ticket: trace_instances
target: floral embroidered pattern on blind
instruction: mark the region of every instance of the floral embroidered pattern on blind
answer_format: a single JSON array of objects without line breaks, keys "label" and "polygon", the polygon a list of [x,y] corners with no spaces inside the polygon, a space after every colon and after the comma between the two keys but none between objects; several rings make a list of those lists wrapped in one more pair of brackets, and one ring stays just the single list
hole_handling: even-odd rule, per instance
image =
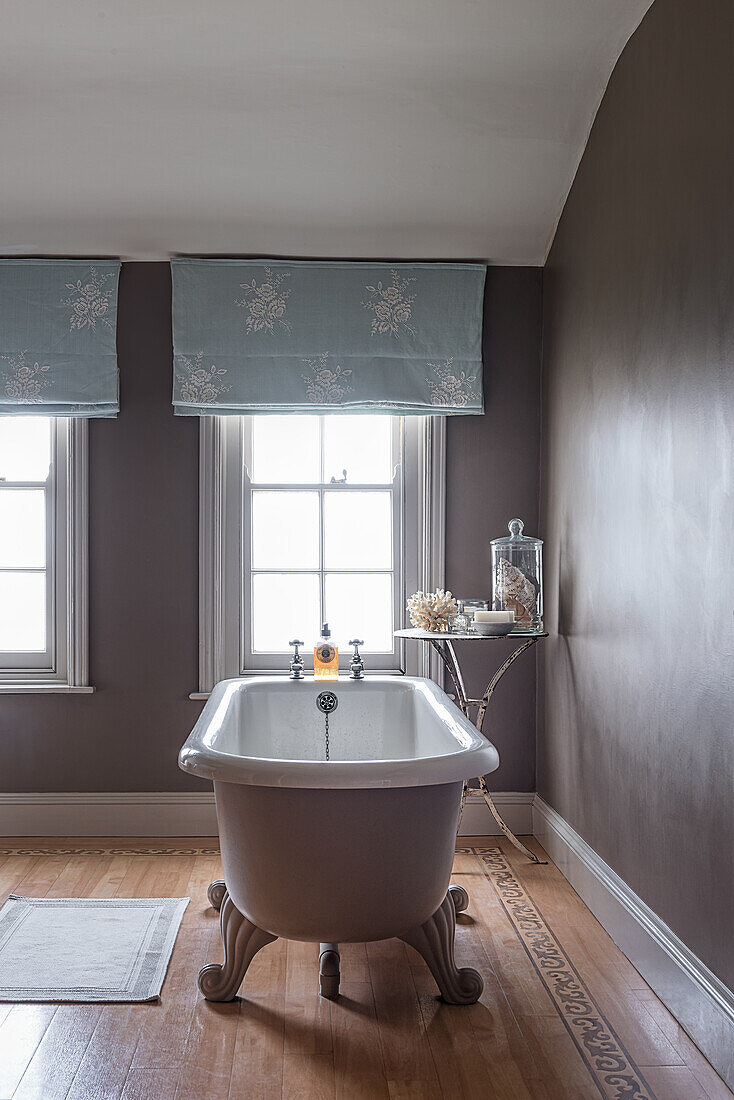
[{"label": "floral embroidered pattern on blind", "polygon": [[435,378],[426,380],[430,390],[432,404],[438,406],[449,406],[459,408],[465,407],[469,402],[478,398],[473,386],[476,381],[476,375],[468,376],[462,371],[457,374],[453,372],[453,358],[449,357],[443,364],[426,364],[434,372]]},{"label": "floral embroidered pattern on blind", "polygon": [[314,359],[303,359],[311,368],[311,374],[302,374],[308,399],[317,404],[334,404],[342,401],[346,394],[352,391],[352,387],[343,381],[352,375],[352,369],[344,369],[336,363],[333,371],[326,365],[330,353],[326,352]]},{"label": "floral embroidered pattern on blind", "polygon": [[5,381],[5,395],[12,399],[32,404],[39,404],[42,400],[41,391],[52,384],[52,380],[41,375],[50,371],[50,367],[36,362],[31,365],[26,362],[26,351],[22,351],[18,357],[6,356],[1,357],[10,364],[10,370],[0,372]]},{"label": "floral embroidered pattern on blind", "polygon": [[253,278],[250,283],[239,284],[245,296],[235,304],[247,310],[249,315],[244,319],[247,333],[262,331],[273,334],[276,324],[289,333],[292,327],[285,317],[287,300],[291,293],[291,289],[281,290],[281,285],[285,279],[290,277],[290,272],[274,272],[272,268],[266,266],[264,280],[258,284],[257,279]]},{"label": "floral embroidered pattern on blind", "polygon": [[201,351],[193,357],[180,356],[175,360],[179,369],[180,391],[182,400],[199,406],[216,403],[221,394],[228,392],[231,387],[223,384],[221,380],[227,372],[226,368],[218,368],[214,363],[204,367],[204,352]]},{"label": "floral embroidered pattern on blind", "polygon": [[79,279],[75,282],[67,282],[65,285],[72,293],[63,300],[61,304],[72,307],[72,313],[69,319],[70,330],[95,329],[98,320],[111,329],[113,325],[109,317],[111,300],[114,294],[114,287],[105,287],[105,283],[114,277],[116,273],[110,272],[102,275],[95,266],[90,266],[89,273],[85,282]]},{"label": "floral embroidered pattern on blind", "polygon": [[361,304],[374,314],[371,324],[372,334],[391,334],[397,337],[402,331],[415,336],[415,329],[411,326],[412,308],[417,294],[406,294],[409,285],[417,281],[415,276],[401,277],[397,269],[391,269],[392,281],[389,286],[383,286],[382,280],[373,285],[368,285],[364,288],[368,293],[368,299]]}]

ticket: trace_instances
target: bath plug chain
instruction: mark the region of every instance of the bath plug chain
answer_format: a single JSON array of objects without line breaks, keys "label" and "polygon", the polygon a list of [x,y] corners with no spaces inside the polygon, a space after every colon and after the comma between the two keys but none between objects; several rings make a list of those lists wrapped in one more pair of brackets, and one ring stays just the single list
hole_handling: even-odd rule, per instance
[{"label": "bath plug chain", "polygon": [[338,705],[338,698],[332,691],[324,691],[317,696],[316,703],[318,709],[324,714],[325,722],[325,758],[328,762],[330,758],[329,723],[329,715],[335,711]]}]

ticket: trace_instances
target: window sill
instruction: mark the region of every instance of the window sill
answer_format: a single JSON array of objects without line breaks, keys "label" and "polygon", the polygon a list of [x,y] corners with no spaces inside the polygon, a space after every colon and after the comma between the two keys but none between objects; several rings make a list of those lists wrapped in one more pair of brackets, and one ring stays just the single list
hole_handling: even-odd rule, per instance
[{"label": "window sill", "polygon": [[91,686],[75,686],[58,683],[33,683],[11,682],[0,682],[0,694],[81,694],[86,695],[93,694],[96,689]]},{"label": "window sill", "polygon": [[[405,676],[404,670],[392,669],[370,669],[364,673],[364,680],[368,680],[371,675],[390,676]],[[253,676],[288,676],[287,670],[269,670],[253,670],[241,674],[240,678],[245,678]],[[188,698],[193,701],[205,701],[209,699],[211,692],[196,691],[189,693]],[[341,669],[338,680],[350,680],[349,669]],[[304,670],[304,680],[313,680],[313,670]]]}]

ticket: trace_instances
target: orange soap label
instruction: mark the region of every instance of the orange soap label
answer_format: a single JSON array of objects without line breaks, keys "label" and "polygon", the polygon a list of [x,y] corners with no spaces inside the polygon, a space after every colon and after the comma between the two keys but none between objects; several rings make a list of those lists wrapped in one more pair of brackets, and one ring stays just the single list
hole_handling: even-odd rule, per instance
[{"label": "orange soap label", "polygon": [[323,642],[314,648],[314,677],[324,679],[333,679],[338,677],[338,652],[335,646]]}]

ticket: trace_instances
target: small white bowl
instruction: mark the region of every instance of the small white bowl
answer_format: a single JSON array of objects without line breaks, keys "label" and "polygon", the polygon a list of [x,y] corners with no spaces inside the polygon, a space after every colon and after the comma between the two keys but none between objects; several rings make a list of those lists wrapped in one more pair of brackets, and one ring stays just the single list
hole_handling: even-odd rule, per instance
[{"label": "small white bowl", "polygon": [[473,630],[478,634],[485,637],[502,637],[508,635],[516,625],[514,621],[510,622],[480,622],[474,621],[473,626]]}]

